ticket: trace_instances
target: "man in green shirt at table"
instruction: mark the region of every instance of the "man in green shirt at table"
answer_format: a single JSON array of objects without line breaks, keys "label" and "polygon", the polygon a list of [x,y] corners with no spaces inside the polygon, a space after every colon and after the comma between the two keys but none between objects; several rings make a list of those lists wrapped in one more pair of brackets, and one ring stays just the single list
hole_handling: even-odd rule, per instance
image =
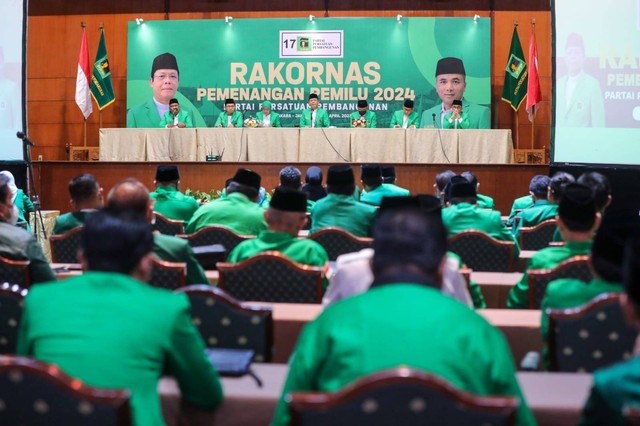
[{"label": "man in green shirt at table", "polygon": [[[558,228],[566,244],[561,247],[549,247],[538,251],[529,261],[527,270],[540,269],[551,269],[557,266],[563,261],[578,255],[588,255],[591,250],[594,234],[600,225],[600,214],[596,212],[592,190],[582,184],[572,183],[566,186],[559,206],[557,220]],[[527,309],[529,305],[528,294],[528,275],[526,271],[521,280],[511,289],[507,302],[507,307],[518,309]]]},{"label": "man in green shirt at table", "polygon": [[559,205],[551,203],[548,199],[548,188],[550,184],[550,180],[547,176],[539,175],[533,178],[529,186],[530,192],[534,202],[530,207],[524,209],[515,215],[514,224],[512,230],[517,239],[520,232],[520,228],[525,227],[533,227],[546,220],[555,218],[557,214]]},{"label": "man in green shirt at table", "polygon": [[255,235],[268,228],[264,219],[264,210],[257,204],[261,181],[261,175],[249,169],[238,169],[226,188],[226,196],[212,201],[202,206],[196,211],[186,227],[185,232],[191,234],[206,226],[215,225],[224,226],[241,235]]},{"label": "man in green shirt at table", "polygon": [[138,426],[164,425],[157,383],[163,374],[175,376],[183,400],[204,409],[213,409],[222,402],[223,393],[218,374],[206,356],[203,340],[192,322],[187,296],[149,286],[146,282],[150,277],[153,240],[151,228],[144,216],[132,211],[120,212],[100,210],[89,217],[84,231],[82,258],[84,274],[60,282],[34,286],[26,297],[19,331],[17,353],[56,365],[67,374],[92,386],[108,389],[127,389],[131,394],[131,424]]},{"label": "man in green shirt at table", "polygon": [[161,165],[157,167],[154,183],[157,190],[150,193],[150,197],[155,200],[154,211],[159,213],[171,219],[188,222],[199,207],[198,203],[193,197],[184,195],[179,189],[180,180],[180,176],[178,167],[174,165]]},{"label": "man in green shirt at table", "polygon": [[163,116],[160,122],[159,127],[164,128],[192,128],[194,127],[192,118],[190,113],[185,110],[182,110],[177,99],[172,98],[169,103],[169,110]]},{"label": "man in green shirt at table", "polygon": [[71,199],[70,203],[74,211],[63,214],[57,217],[52,232],[53,235],[57,235],[64,234],[76,227],[84,225],[88,216],[103,206],[104,202],[103,197],[103,191],[94,175],[88,174],[83,174],[73,178],[68,184],[68,188]]},{"label": "man in green shirt at table", "polygon": [[396,174],[395,166],[391,165],[382,165],[381,170],[383,181],[383,186],[396,192],[398,196],[409,196],[411,195],[409,190],[401,187],[396,184],[397,179]]},{"label": "man in green shirt at table", "polygon": [[267,230],[261,231],[255,239],[244,241],[235,247],[230,254],[227,261],[233,263],[240,262],[265,251],[277,251],[288,257],[295,262],[312,266],[324,267],[328,273],[328,256],[324,248],[315,241],[305,238],[298,238],[298,233],[306,223],[307,195],[301,191],[291,188],[279,186],[274,192],[269,208],[263,212],[268,226]]},{"label": "man in green shirt at table", "polygon": [[329,127],[330,125],[329,115],[325,109],[319,108],[319,99],[317,93],[311,93],[309,96],[308,103],[309,107],[302,112],[299,124],[301,128],[316,128]]},{"label": "man in green shirt at table", "polygon": [[428,215],[416,208],[389,209],[381,214],[375,224],[372,266],[374,281],[366,292],[330,305],[317,319],[305,326],[290,360],[290,369],[271,425],[278,426],[290,424],[286,395],[298,391],[334,392],[363,377],[379,371],[404,365],[431,373],[447,381],[456,388],[478,395],[501,395],[518,397],[520,403],[516,415],[516,425],[534,425],[535,421],[523,397],[517,381],[511,352],[502,333],[468,307],[441,292],[442,277],[447,243],[447,233],[439,218]]},{"label": "man in green shirt at table", "polygon": [[225,111],[221,112],[216,121],[214,125],[215,127],[230,128],[243,128],[243,114],[236,110],[235,99],[229,98],[225,100],[224,107]]},{"label": "man in green shirt at table", "polygon": [[417,112],[414,111],[414,101],[410,99],[405,99],[404,101],[402,110],[395,111],[392,116],[390,124],[390,128],[402,128],[406,129],[411,128],[416,128],[420,127],[419,122],[420,118]]},{"label": "man in green shirt at table", "polygon": [[376,113],[372,111],[369,111],[369,107],[366,99],[364,100],[358,100],[357,105],[357,111],[353,112],[350,117],[350,126],[352,127],[377,128],[377,122]]}]

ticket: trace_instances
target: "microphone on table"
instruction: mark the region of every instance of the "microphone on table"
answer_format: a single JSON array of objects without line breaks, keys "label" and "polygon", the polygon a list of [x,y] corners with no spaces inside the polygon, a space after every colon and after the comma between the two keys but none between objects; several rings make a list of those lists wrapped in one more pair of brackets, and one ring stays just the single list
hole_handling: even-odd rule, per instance
[{"label": "microphone on table", "polygon": [[22,140],[30,146],[33,147],[37,146],[25,135],[25,133],[21,131],[18,131],[16,134],[17,137]]},{"label": "microphone on table", "polygon": [[452,163],[451,162],[445,152],[442,140],[439,126],[437,126],[436,118],[436,114],[432,112],[432,117],[434,126],[437,130],[438,135],[441,148],[443,154],[448,163]]}]

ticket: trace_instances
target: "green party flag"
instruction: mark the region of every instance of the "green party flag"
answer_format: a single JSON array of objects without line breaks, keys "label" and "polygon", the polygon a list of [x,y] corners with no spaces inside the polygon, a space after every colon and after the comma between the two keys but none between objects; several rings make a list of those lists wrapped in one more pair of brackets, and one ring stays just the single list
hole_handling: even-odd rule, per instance
[{"label": "green party flag", "polygon": [[513,32],[508,60],[506,65],[502,99],[511,105],[512,108],[517,111],[527,94],[528,76],[527,65],[524,59],[524,55],[517,31],[516,25]]},{"label": "green party flag", "polygon": [[92,96],[98,105],[99,109],[101,110],[111,104],[115,101],[115,96],[113,88],[104,34],[104,30],[101,28],[101,35],[92,74],[90,88]]}]

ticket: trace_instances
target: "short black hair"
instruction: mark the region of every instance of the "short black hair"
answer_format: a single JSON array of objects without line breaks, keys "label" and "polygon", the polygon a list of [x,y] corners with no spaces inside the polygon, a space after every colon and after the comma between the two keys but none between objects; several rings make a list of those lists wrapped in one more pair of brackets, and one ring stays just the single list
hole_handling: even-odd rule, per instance
[{"label": "short black hair", "polygon": [[558,202],[561,198],[565,187],[570,183],[574,183],[575,179],[573,175],[565,172],[557,172],[550,178],[549,187],[550,191],[551,189],[552,197]]},{"label": "short black hair", "polygon": [[625,244],[634,230],[638,229],[638,219],[616,217],[611,220],[605,219],[595,235],[591,252],[591,263],[594,270],[600,278],[613,283],[622,283],[622,270]]},{"label": "short black hair", "polygon": [[9,183],[9,178],[4,175],[5,174],[0,174],[0,203],[4,203],[10,191],[8,183]]},{"label": "short black hair", "polygon": [[288,166],[283,168],[280,172],[279,177],[280,181],[280,185],[284,187],[289,187],[295,189],[299,189],[301,185],[301,173],[299,169],[292,166]]},{"label": "short black hair", "polygon": [[440,192],[443,192],[445,188],[449,182],[451,178],[452,177],[456,175],[456,173],[451,170],[446,170],[442,172],[441,172],[436,175],[436,183],[437,187]]},{"label": "short black hair", "polygon": [[390,267],[400,267],[412,265],[419,268],[427,275],[435,275],[447,249],[447,232],[444,226],[440,215],[427,213],[416,207],[408,207],[404,208],[395,208],[386,210],[377,217],[373,233],[374,237],[373,247],[374,253],[372,264],[374,275],[380,275],[386,269]]},{"label": "short black hair", "polygon": [[602,211],[607,205],[611,191],[611,185],[607,177],[597,172],[586,172],[578,178],[577,182],[590,187],[594,192],[594,202],[598,211]]},{"label": "short black hair", "polygon": [[627,241],[625,247],[623,267],[623,282],[626,293],[636,308],[636,310],[640,315],[640,231],[634,231]]},{"label": "short black hair", "polygon": [[331,193],[341,195],[345,195],[349,196],[354,194],[355,188],[355,183],[351,184],[343,184],[331,185],[327,184],[326,188],[328,193]]},{"label": "short black hair", "polygon": [[259,190],[252,186],[241,184],[235,181],[230,181],[226,189],[227,196],[232,193],[237,192],[242,194],[253,200],[259,195]]},{"label": "short black hair", "polygon": [[89,269],[93,271],[113,272],[125,274],[131,274],[144,256],[152,251],[153,239],[151,226],[144,215],[132,210],[123,210],[119,211],[107,209],[102,209],[89,216],[86,221],[82,239],[82,246]]},{"label": "short black hair", "polygon": [[477,186],[478,182],[477,178],[474,173],[473,173],[470,171],[466,171],[461,174],[462,178],[463,177],[470,183],[474,186],[474,189]]},{"label": "short black hair", "polygon": [[548,189],[550,185],[550,177],[543,175],[536,175],[530,180],[529,190],[535,197],[540,198],[547,199]]},{"label": "short black hair", "polygon": [[99,190],[99,184],[95,176],[91,174],[82,174],[71,179],[68,184],[68,189],[72,200],[77,203],[87,201],[96,196]]}]

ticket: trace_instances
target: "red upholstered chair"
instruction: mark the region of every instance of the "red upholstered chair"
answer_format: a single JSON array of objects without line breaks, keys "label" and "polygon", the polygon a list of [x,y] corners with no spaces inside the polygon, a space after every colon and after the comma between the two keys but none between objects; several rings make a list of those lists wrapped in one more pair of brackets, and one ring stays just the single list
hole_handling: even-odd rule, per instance
[{"label": "red upholstered chair", "polygon": [[589,282],[593,276],[589,264],[590,263],[588,255],[572,257],[560,263],[559,265],[552,269],[527,270],[528,280],[528,297],[530,309],[539,309],[547,287],[551,281],[563,278],[571,278],[578,279],[585,282]]},{"label": "red upholstered chair", "polygon": [[192,234],[180,234],[175,236],[188,240],[190,245],[193,247],[204,246],[218,244],[223,245],[228,254],[241,242],[248,239],[254,238],[256,236],[242,235],[236,233],[230,229],[223,226],[212,225],[202,228]]},{"label": "red upholstered chair", "polygon": [[521,250],[539,250],[548,247],[550,242],[552,242],[553,236],[557,227],[555,219],[548,219],[532,227],[522,227],[519,231],[519,243]]},{"label": "red upholstered chair", "polygon": [[177,234],[183,234],[184,230],[184,221],[180,220],[171,219],[158,212],[154,212],[155,219],[155,223],[153,229],[158,231],[163,234],[175,236]]},{"label": "red upholstered chair", "polygon": [[152,275],[149,284],[153,286],[173,290],[186,286],[186,263],[182,262],[170,262],[161,260],[154,257],[152,260],[153,264],[152,271]]},{"label": "red upholstered chair", "polygon": [[338,227],[326,227],[318,230],[309,236],[309,238],[319,243],[326,251],[331,261],[336,260],[338,256],[348,253],[356,252],[365,248],[370,248],[373,243],[373,238],[358,237],[343,229]]},{"label": "red upholstered chair", "polygon": [[13,260],[0,256],[0,282],[6,282],[10,284],[16,284],[27,289],[30,285],[30,275],[28,267],[29,267],[30,261],[26,260],[21,261],[17,260]]},{"label": "red upholstered chair", "polygon": [[335,393],[311,392],[292,393],[287,396],[292,419],[292,425],[301,426],[311,426],[330,425],[335,426],[360,425],[375,426],[400,425],[407,426],[442,425],[514,425],[515,415],[519,403],[516,397],[492,397],[478,396],[458,390],[445,380],[427,372],[406,367],[399,367],[378,372],[360,379]]},{"label": "red upholstered chair", "polygon": [[0,285],[0,354],[13,354],[16,352],[18,331],[23,309],[23,299],[28,294],[28,290],[15,284],[4,283]]},{"label": "red upholstered chair", "polygon": [[79,263],[78,256],[78,252],[81,246],[82,237],[84,230],[84,226],[79,226],[72,229],[66,233],[61,235],[51,235],[49,238],[51,249],[52,263]]},{"label": "red upholstered chair", "polygon": [[500,241],[479,230],[465,230],[454,235],[449,238],[449,249],[460,256],[463,264],[475,271],[500,272],[509,272],[513,270],[514,264],[515,243],[508,241]]}]

